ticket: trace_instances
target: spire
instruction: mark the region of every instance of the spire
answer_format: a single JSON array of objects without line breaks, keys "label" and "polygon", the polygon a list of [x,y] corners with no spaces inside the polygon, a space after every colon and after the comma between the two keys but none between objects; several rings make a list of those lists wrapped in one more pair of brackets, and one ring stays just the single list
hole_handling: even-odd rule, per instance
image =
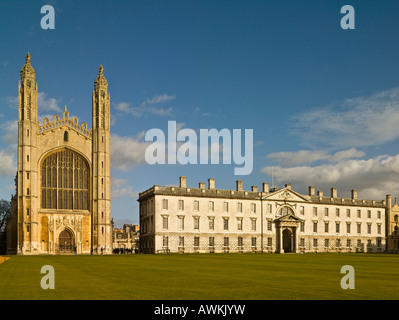
[{"label": "spire", "polygon": [[95,82],[95,86],[96,90],[99,86],[107,86],[108,84],[106,78],[104,77],[103,70],[104,70],[102,65],[100,65],[99,68],[99,72]]},{"label": "spire", "polygon": [[21,77],[22,81],[25,77],[29,77],[34,78],[35,76],[35,72],[31,64],[31,57],[29,52],[28,52],[25,57],[26,58],[25,63],[21,70]]}]

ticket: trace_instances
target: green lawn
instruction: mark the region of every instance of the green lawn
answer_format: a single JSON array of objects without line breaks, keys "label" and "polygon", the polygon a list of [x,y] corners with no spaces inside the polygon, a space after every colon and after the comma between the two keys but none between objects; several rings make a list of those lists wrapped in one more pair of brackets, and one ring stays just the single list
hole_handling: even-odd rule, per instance
[{"label": "green lawn", "polygon": [[[399,299],[399,256],[378,254],[200,254],[168,255],[126,255],[104,256],[13,256],[7,261],[0,265],[0,299],[85,299],[174,300],[212,300],[216,299],[229,300],[307,299]],[[40,272],[42,265],[52,265],[55,271],[55,289],[42,289],[39,282],[43,276]],[[341,278],[345,275],[340,272],[342,265],[352,265],[355,271],[355,289],[343,290],[340,285]]]}]

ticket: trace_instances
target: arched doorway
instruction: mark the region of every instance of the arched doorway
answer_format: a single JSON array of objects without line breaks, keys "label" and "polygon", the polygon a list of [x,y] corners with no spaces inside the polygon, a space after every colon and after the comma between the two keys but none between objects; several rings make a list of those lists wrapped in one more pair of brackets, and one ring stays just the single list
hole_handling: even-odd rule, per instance
[{"label": "arched doorway", "polygon": [[59,251],[62,252],[66,253],[67,252],[73,252],[74,248],[74,243],[72,235],[69,231],[65,229],[65,230],[62,231],[59,236],[59,243],[58,241],[59,247]]},{"label": "arched doorway", "polygon": [[285,253],[293,252],[292,251],[292,243],[291,245],[292,237],[292,233],[290,229],[284,229],[282,233],[283,241],[283,248]]}]

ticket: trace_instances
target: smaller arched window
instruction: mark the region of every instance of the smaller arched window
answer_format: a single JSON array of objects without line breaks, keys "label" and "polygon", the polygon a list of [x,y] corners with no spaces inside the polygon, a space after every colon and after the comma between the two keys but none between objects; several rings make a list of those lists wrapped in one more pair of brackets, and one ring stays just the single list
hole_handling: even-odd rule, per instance
[{"label": "smaller arched window", "polygon": [[67,142],[69,141],[69,135],[67,131],[65,131],[64,134],[64,141]]},{"label": "smaller arched window", "polygon": [[394,222],[398,222],[398,216],[397,213],[394,217]]},{"label": "smaller arched window", "polygon": [[287,206],[285,206],[281,208],[279,213],[282,217],[283,216],[288,214],[295,215],[294,211],[289,207]]}]

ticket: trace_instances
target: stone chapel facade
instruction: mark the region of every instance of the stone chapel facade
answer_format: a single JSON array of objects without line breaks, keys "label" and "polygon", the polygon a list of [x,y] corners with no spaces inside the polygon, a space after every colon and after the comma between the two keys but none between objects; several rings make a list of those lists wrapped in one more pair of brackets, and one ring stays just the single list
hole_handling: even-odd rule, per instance
[{"label": "stone chapel facade", "polygon": [[38,88],[35,77],[35,72],[31,64],[31,58],[28,52],[25,64],[21,70],[19,87],[18,150],[18,167],[15,180],[16,194],[11,198],[12,214],[7,225],[7,254],[31,255],[36,254],[112,254],[112,230],[110,196],[110,95],[108,91],[108,84],[101,65],[95,82],[92,97],[92,126],[90,130],[86,122],[79,123],[76,117],[70,118],[66,107],[61,116],[54,115],[52,119],[45,118],[42,125],[38,120]]}]

